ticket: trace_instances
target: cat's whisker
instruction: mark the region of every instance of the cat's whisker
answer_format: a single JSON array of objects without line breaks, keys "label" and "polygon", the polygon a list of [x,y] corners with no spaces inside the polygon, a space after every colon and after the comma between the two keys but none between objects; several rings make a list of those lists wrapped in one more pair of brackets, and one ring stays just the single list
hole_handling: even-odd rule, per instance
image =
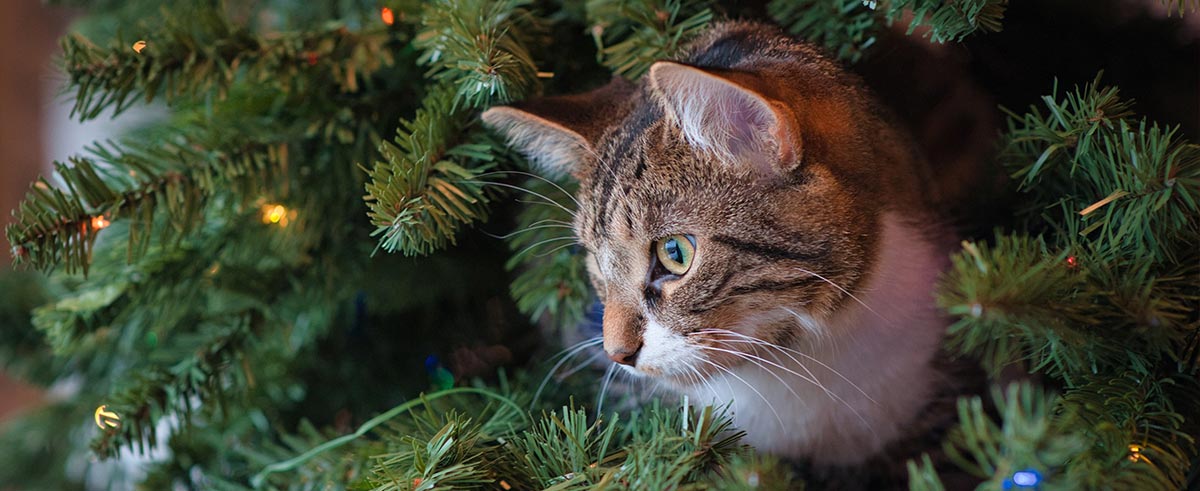
[{"label": "cat's whisker", "polygon": [[[757,354],[758,347],[763,347],[778,361],[780,361],[773,350],[782,350],[783,347],[760,339],[754,338],[732,331],[721,329],[710,329],[706,330],[697,331],[697,334],[708,334],[737,335],[744,339],[715,339],[715,341],[723,343],[737,343],[750,344]],[[818,387],[833,399],[837,397],[820,382],[819,378],[801,362],[793,356],[786,352],[780,351],[794,363],[808,374],[807,378],[801,377]]]},{"label": "cat's whisker", "polygon": [[558,380],[565,380],[576,373],[594,364],[599,357],[604,354],[603,351],[598,351],[582,363],[568,370],[558,377]]},{"label": "cat's whisker", "polygon": [[562,249],[573,246],[582,246],[582,243],[575,241],[576,242],[561,245],[554,248],[548,251],[537,254],[535,257],[545,257],[553,254]]},{"label": "cat's whisker", "polygon": [[493,234],[483,231],[484,234],[496,239],[504,240],[519,234],[541,229],[550,228],[561,228],[570,230],[574,229],[570,226],[555,224],[548,224],[536,225],[536,222],[528,227],[503,235],[499,235]]},{"label": "cat's whisker", "polygon": [[742,378],[732,371],[714,362],[701,358],[698,359],[737,379],[747,386],[752,391],[758,395],[774,415],[782,430],[787,428],[779,414],[771,402],[757,389]]},{"label": "cat's whisker", "polygon": [[794,317],[797,323],[804,331],[806,335],[805,340],[813,339],[810,344],[817,348],[828,341],[836,352],[838,348],[837,343],[837,338],[833,336],[831,330],[822,328],[815,319],[797,312],[787,307],[780,307],[780,309],[788,313]]},{"label": "cat's whisker", "polygon": [[575,218],[576,212],[569,209],[560,203],[540,193],[518,186],[506,183],[492,181],[474,180],[464,180],[458,182],[477,184],[487,186],[497,186],[525,192],[540,198],[549,204],[551,204]]},{"label": "cat's whisker", "polygon": [[890,320],[884,317],[863,301],[843,287],[823,276],[819,274],[804,268],[797,267],[798,270],[802,272],[813,276],[821,280],[837,289],[849,297],[886,323],[893,324]]},{"label": "cat's whisker", "polygon": [[804,398],[797,393],[788,382],[772,370],[763,365],[764,362],[781,368],[802,379],[819,386],[820,385],[795,372],[757,357],[744,353],[714,347],[702,346],[702,349],[728,353],[739,357],[757,366],[775,378],[802,404],[806,404]]},{"label": "cat's whisker", "polygon": [[718,393],[710,380],[701,373],[699,369],[695,367],[694,363],[689,363],[685,365],[689,371],[689,380],[696,380],[695,385],[699,386],[702,384],[709,392],[709,399],[712,399],[713,396]]},{"label": "cat's whisker", "polygon": [[[767,348],[769,353],[771,349],[778,350],[794,362],[811,377],[811,380],[791,371],[791,373],[812,383],[823,391],[830,399],[843,405],[853,413],[863,424],[867,428],[874,432],[874,428],[853,405],[829,389],[817,379],[816,375],[801,362],[786,351],[793,351],[820,363],[819,360],[800,352],[739,333],[721,329],[709,329],[696,332],[700,333],[729,334],[745,338],[746,339],[726,340],[716,340],[729,343],[737,342],[749,344],[756,350],[760,346]],[[850,381],[842,377],[848,383],[860,392],[865,397],[874,404],[878,403]],[[841,378],[841,375],[831,368],[827,367]],[[762,368],[770,373],[770,369]]]},{"label": "cat's whisker", "polygon": [[549,360],[554,360],[565,355],[570,355],[579,348],[585,348],[593,345],[602,343],[604,339],[600,336],[592,336],[594,337],[587,338],[568,347],[562,349],[550,357]]},{"label": "cat's whisker", "polygon": [[512,257],[515,259],[521,257],[533,249],[544,244],[566,240],[572,241],[572,243],[566,245],[568,246],[578,244],[577,239],[573,236],[564,236],[562,237],[555,237],[537,242],[523,249]]},{"label": "cat's whisker", "polygon": [[[760,357],[748,353],[729,350],[714,347],[702,346],[702,349],[708,349],[732,354],[748,361],[762,369],[776,378],[798,399],[804,402],[803,398],[796,393],[779,375],[762,364],[769,364],[810,383],[822,390],[830,399],[843,405],[853,413],[864,425],[869,427],[870,423],[863,416],[853,405],[830,390],[820,382],[810,370],[797,360],[791,359],[810,375],[807,377],[776,363],[771,362]],[[758,347],[753,343],[749,343],[753,346]],[[718,342],[726,342],[719,339]]]},{"label": "cat's whisker", "polygon": [[493,171],[481,174],[479,174],[479,177],[500,174],[513,174],[531,177],[547,183],[554,187],[574,202],[577,207],[581,207],[580,203],[569,192],[553,181],[542,176],[532,173],[512,170],[506,171]]},{"label": "cat's whisker", "polygon": [[603,407],[608,389],[613,378],[615,371],[618,367],[617,363],[612,363],[606,371],[603,381],[601,390],[598,397],[595,416],[598,420],[603,415]]},{"label": "cat's whisker", "polygon": [[562,350],[559,354],[554,355],[551,359],[563,356],[550,370],[543,379],[535,393],[531,401],[531,409],[535,405],[549,380],[551,379],[559,368],[577,354],[588,348],[601,344],[604,340],[598,336],[596,337],[587,339]]},{"label": "cat's whisker", "polygon": [[[773,373],[763,364],[772,366],[820,387],[820,383],[814,379],[810,378],[776,363],[753,354],[712,346],[706,346],[700,345],[700,349],[727,353],[744,359],[751,362],[769,372]],[[715,340],[716,342],[723,343],[728,342],[724,340]]]},{"label": "cat's whisker", "polygon": [[784,346],[768,342],[764,340],[733,331],[718,329],[708,329],[707,332],[733,335],[752,342],[761,343],[761,345],[780,350],[787,353],[793,353],[817,364],[829,371],[847,383],[867,399],[873,403],[878,404],[873,398],[856,384],[837,370],[818,359],[808,354],[798,350]]}]

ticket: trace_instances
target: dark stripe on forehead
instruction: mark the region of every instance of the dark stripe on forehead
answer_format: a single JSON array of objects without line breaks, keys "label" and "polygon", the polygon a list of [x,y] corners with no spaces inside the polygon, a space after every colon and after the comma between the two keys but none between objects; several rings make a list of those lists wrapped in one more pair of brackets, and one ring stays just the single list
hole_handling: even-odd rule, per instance
[{"label": "dark stripe on forehead", "polygon": [[762,48],[765,43],[761,42],[752,42],[755,32],[750,30],[738,30],[729,33],[716,41],[704,50],[689,57],[686,61],[692,64],[704,67],[731,68],[744,59],[750,54]]},{"label": "dark stripe on forehead", "polygon": [[630,161],[636,161],[638,167],[644,167],[646,163],[644,148],[640,148],[637,144],[646,130],[661,118],[662,114],[655,104],[643,96],[642,103],[622,124],[622,128],[617,134],[606,159],[608,166],[598,165],[592,179],[600,193],[596,217],[592,227],[597,235],[601,235],[607,230],[610,220],[610,205],[615,191],[622,187],[617,185],[617,181],[625,178],[625,168]]},{"label": "dark stripe on forehead", "polygon": [[796,250],[765,243],[747,241],[723,235],[717,235],[711,240],[741,252],[776,260],[807,261],[813,261],[821,258],[829,254],[828,246],[823,244],[816,250]]}]

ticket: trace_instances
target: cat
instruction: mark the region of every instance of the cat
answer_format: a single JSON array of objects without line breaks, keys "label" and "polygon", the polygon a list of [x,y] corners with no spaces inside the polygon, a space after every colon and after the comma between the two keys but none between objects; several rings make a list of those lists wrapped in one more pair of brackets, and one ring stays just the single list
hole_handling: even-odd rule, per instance
[{"label": "cat", "polygon": [[[539,98],[487,110],[481,117],[544,173],[573,176],[580,184],[574,229],[586,250],[587,271],[603,305],[603,346],[610,359],[630,373],[662,382],[700,402],[730,403],[735,425],[746,432],[745,443],[832,476],[835,469],[864,469],[883,461],[894,467],[929,450],[954,420],[953,400],[977,387],[976,373],[949,361],[939,350],[948,321],[934,304],[934,286],[957,242],[943,210],[953,207],[969,183],[929,164],[915,142],[855,76],[811,46],[766,24],[729,20],[717,24],[690,44],[677,61],[657,61],[637,84],[617,78],[604,87],[582,94]],[[904,470],[841,473],[846,485],[829,485],[830,489],[904,483]]]}]

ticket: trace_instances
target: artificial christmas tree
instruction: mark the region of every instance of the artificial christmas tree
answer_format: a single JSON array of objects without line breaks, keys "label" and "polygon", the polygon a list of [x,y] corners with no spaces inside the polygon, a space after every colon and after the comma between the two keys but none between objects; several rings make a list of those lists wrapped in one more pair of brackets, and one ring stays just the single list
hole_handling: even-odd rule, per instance
[{"label": "artificial christmas tree", "polygon": [[[36,182],[7,230],[16,262],[50,274],[6,276],[0,353],[6,369],[70,394],[4,429],[0,483],[20,489],[80,489],[87,482],[148,489],[801,489],[804,470],[742,445],[724,407],[697,407],[672,395],[637,408],[616,405],[588,366],[592,298],[582,258],[569,229],[574,206],[570,179],[538,175],[478,122],[479,110],[539,94],[577,92],[616,76],[636,79],[719,17],[767,17],[854,65],[885,56],[889,25],[939,43],[982,42],[1008,25],[1008,1],[777,1],[749,3],[671,0],[559,2],[459,0],[370,2],[335,0],[314,2],[78,2],[91,11],[90,35],[65,37],[63,63],[80,120],[119,113],[137,103],[162,101],[172,109],[170,119],[57,166],[56,178]],[[971,397],[960,401],[961,424],[945,440],[946,453],[990,489],[1179,489],[1197,481],[1200,410],[1200,147],[1187,141],[1197,128],[1167,126],[1137,117],[1132,103],[1106,82],[1110,74],[1070,89],[1035,81],[1048,95],[1025,112],[1009,111],[993,167],[1011,176],[1008,191],[994,206],[1014,213],[971,225],[986,232],[964,243],[942,285],[938,303],[957,320],[946,337],[949,353],[978,360],[996,376],[1016,365],[1036,375],[1032,382],[997,387],[995,401]],[[943,489],[940,476],[928,459],[908,462],[912,489]],[[145,475],[108,464],[83,465],[87,451],[109,463],[150,452],[155,462]],[[564,340],[583,341],[546,363],[536,363]],[[1163,3],[1178,14],[1200,7],[1180,1]],[[1081,2],[1051,2],[1045,8],[1089,9]],[[1193,91],[1163,97],[1197,100]]]}]

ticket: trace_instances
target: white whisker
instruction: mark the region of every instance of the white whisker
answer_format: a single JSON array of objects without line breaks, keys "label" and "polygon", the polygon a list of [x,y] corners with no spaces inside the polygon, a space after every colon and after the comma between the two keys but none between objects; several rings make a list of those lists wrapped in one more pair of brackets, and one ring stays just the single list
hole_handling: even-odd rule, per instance
[{"label": "white whisker", "polygon": [[852,381],[837,370],[826,364],[820,360],[807,354],[795,349],[768,342],[764,340],[733,331],[721,330],[710,330],[715,333],[732,334],[753,342],[763,343],[763,345],[786,352],[793,353],[817,364],[826,369],[846,382],[862,395],[874,404],[879,404],[873,398]]},{"label": "white whisker", "polygon": [[579,243],[574,236],[565,236],[563,237],[557,237],[543,240],[530,245],[513,256],[514,259],[521,257],[535,247],[545,244],[558,241],[569,240],[573,241],[570,245]]},{"label": "white whisker", "polygon": [[580,342],[568,348],[563,349],[560,353],[550,358],[553,359],[562,355],[562,359],[555,364],[543,379],[535,393],[531,401],[531,409],[535,405],[549,380],[560,367],[578,353],[588,348],[599,344],[603,342],[602,337],[593,337]]},{"label": "white whisker", "polygon": [[553,254],[562,249],[573,246],[577,245],[582,246],[580,242],[576,241],[571,243],[561,245],[554,248],[548,251],[540,253],[535,255],[535,257],[545,257]]},{"label": "white whisker", "polygon": [[598,396],[595,417],[597,420],[603,416],[602,410],[606,395],[615,371],[618,366],[616,363],[612,363],[606,371],[603,381],[601,390]]},{"label": "white whisker", "polygon": [[496,239],[504,240],[519,234],[529,232],[540,229],[551,228],[561,228],[569,230],[573,230],[572,226],[567,226],[555,224],[545,224],[541,225],[534,225],[503,235],[492,234],[482,230],[484,234]]},{"label": "white whisker", "polygon": [[807,269],[798,267],[797,269],[804,273],[809,274],[829,284],[851,298],[872,313],[888,324],[892,324],[891,321],[884,317],[856,296],[841,286],[821,275]]},{"label": "white whisker", "polygon": [[532,173],[520,171],[494,171],[486,173],[479,174],[479,177],[495,174],[514,174],[528,176],[540,180],[549,184],[565,195],[575,203],[576,207],[580,207],[580,204],[569,192],[553,181],[544,177]]},{"label": "white whisker", "polygon": [[[779,368],[801,379],[811,383],[823,391],[833,401],[841,404],[853,413],[865,426],[870,427],[870,424],[854,406],[830,390],[816,379],[815,375],[796,359],[791,359],[810,375],[807,377],[776,363],[773,363],[755,355],[751,355],[747,353],[712,347],[701,347],[705,349],[711,349],[729,353],[743,358],[758,366],[778,380],[796,397],[803,402],[805,401],[781,377],[760,363],[766,363]],[[755,345],[746,341],[734,340],[727,340],[727,342],[740,342]],[[719,339],[718,342],[726,342]]]},{"label": "white whisker", "polygon": [[753,386],[732,371],[721,366],[711,361],[701,358],[698,359],[737,379],[747,386],[752,391],[758,395],[772,412],[779,423],[781,429],[786,429],[786,425],[784,424],[782,419],[774,407],[764,395]]},{"label": "white whisker", "polygon": [[492,181],[472,180],[464,180],[458,182],[463,182],[484,185],[498,186],[525,192],[545,200],[546,203],[551,204],[574,217],[576,216],[576,212],[569,209],[560,203],[554,200],[549,198],[542,194],[522,187],[505,183]]}]

